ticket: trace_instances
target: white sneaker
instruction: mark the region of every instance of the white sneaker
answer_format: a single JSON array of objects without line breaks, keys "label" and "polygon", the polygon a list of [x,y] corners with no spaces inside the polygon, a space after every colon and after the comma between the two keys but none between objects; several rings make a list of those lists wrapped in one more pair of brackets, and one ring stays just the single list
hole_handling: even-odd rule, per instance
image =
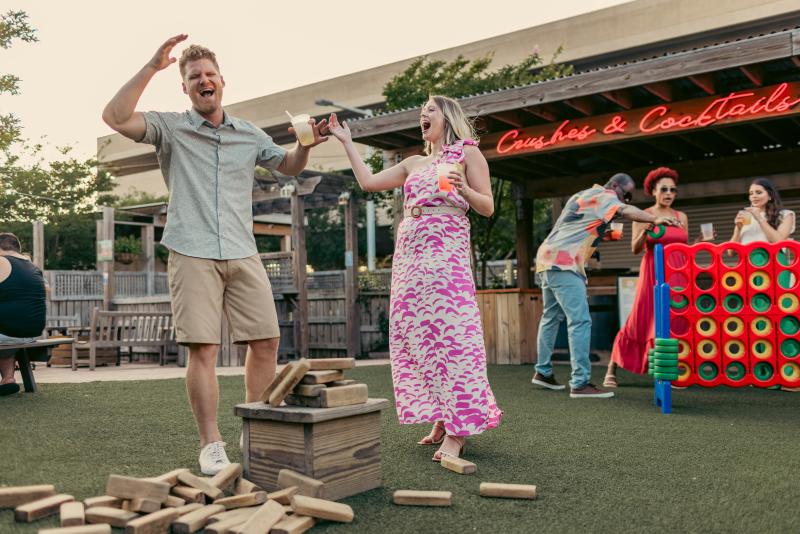
[{"label": "white sneaker", "polygon": [[203,448],[200,453],[199,458],[200,467],[203,474],[212,476],[215,475],[230,463],[224,448],[226,443],[219,441],[210,443]]}]

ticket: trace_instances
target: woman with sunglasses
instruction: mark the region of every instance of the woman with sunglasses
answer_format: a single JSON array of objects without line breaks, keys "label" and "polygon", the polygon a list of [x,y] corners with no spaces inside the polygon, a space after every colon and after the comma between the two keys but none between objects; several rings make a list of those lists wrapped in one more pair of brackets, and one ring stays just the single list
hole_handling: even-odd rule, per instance
[{"label": "woman with sunglasses", "polygon": [[656,244],[684,243],[688,241],[688,220],[685,213],[674,210],[672,206],[677,194],[678,172],[666,167],[660,167],[648,173],[644,183],[644,191],[655,198],[654,205],[643,210],[657,217],[676,217],[680,222],[681,226],[663,226],[664,232],[656,239],[646,232],[653,227],[648,223],[633,222],[631,245],[633,254],[645,252],[640,265],[639,277],[632,309],[625,324],[618,333],[613,344],[612,355],[603,384],[607,388],[617,388],[616,370],[620,367],[638,374],[647,373],[647,352],[654,337],[654,307],[653,287],[655,283],[654,266],[654,248]]},{"label": "woman with sunglasses", "polygon": [[756,178],[749,187],[749,194],[750,206],[738,212],[735,218],[735,228],[731,241],[746,244],[758,241],[762,241],[772,243],[788,239],[795,230],[795,212],[783,208],[780,194],[771,181],[765,178]]}]

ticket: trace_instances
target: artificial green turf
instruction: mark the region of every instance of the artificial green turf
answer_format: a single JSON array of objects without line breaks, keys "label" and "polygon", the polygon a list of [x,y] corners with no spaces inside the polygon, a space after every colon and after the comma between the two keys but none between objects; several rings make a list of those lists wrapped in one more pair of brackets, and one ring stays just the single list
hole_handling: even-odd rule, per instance
[{"label": "artificial green turf", "polygon": [[[465,456],[478,465],[478,473],[468,476],[453,474],[429,460],[435,449],[414,444],[429,428],[421,426],[398,426],[393,409],[385,411],[382,422],[382,467],[384,487],[343,500],[355,509],[354,525],[320,524],[313,531],[370,533],[441,532],[796,532],[800,531],[800,394],[750,388],[694,388],[673,392],[674,413],[664,417],[652,405],[652,388],[646,379],[622,373],[616,399],[570,399],[566,392],[541,391],[530,384],[532,367],[492,366],[489,378],[505,416],[500,427],[469,441]],[[113,382],[40,386],[40,392],[0,399],[3,456],[0,464],[1,485],[49,483],[79,499],[102,494],[108,473],[150,477],[182,466],[196,470],[197,440],[182,380],[159,380],[143,382]],[[231,412],[243,395],[242,377],[222,377],[220,423],[232,462],[241,460],[237,444],[241,423]],[[390,503],[395,489],[449,490],[453,492],[452,508],[399,507]],[[535,502],[479,498],[480,481],[536,484],[541,495]],[[370,384],[370,396],[392,398],[388,365],[356,369],[347,374]],[[14,523],[12,510],[0,511],[0,533],[29,533],[58,524],[54,517],[23,525]],[[556,375],[564,383],[568,369],[559,366]]]}]

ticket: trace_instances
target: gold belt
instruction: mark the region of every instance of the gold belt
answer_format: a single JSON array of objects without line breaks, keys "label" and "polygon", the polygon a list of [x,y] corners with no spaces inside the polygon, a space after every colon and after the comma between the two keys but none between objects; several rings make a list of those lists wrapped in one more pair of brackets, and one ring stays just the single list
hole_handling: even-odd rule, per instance
[{"label": "gold belt", "polygon": [[413,206],[410,208],[404,208],[404,217],[418,218],[424,215],[429,215],[448,214],[464,216],[466,214],[464,210],[460,208],[449,206]]}]

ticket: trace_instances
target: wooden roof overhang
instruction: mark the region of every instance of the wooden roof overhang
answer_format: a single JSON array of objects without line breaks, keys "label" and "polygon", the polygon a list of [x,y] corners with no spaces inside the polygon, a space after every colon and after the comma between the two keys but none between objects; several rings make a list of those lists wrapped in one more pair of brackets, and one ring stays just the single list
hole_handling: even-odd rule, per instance
[{"label": "wooden roof overhang", "polygon": [[349,185],[353,183],[355,179],[349,176],[306,170],[296,177],[287,176],[275,171],[267,171],[267,173],[260,173],[255,176],[253,188],[253,215],[272,213],[291,213],[291,205],[290,198],[282,196],[281,188],[289,184],[295,187],[298,195],[303,197],[305,210],[330,208],[339,205],[339,195],[348,190]]},{"label": "wooden roof overhang", "polygon": [[[492,175],[524,184],[527,197],[550,197],[571,194],[580,186],[603,181],[616,172],[624,171],[639,179],[655,166],[668,165],[679,171],[682,183],[797,171],[800,160],[800,29],[795,28],[580,72],[571,76],[459,99],[466,113],[478,119],[482,150],[489,161]],[[421,145],[418,107],[361,120],[350,124],[355,141],[390,150],[418,149]],[[526,146],[510,149],[516,141]]]}]

